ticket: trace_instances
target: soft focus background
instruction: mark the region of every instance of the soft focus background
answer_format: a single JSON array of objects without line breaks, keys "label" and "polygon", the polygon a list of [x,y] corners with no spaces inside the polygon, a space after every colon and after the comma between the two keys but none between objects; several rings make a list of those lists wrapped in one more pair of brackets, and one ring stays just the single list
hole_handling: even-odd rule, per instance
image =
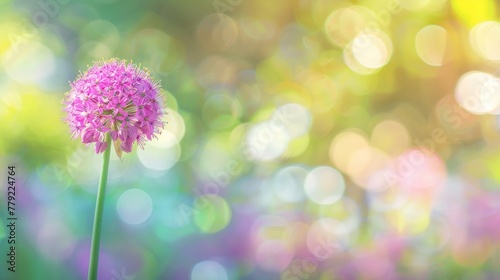
[{"label": "soft focus background", "polygon": [[[192,280],[263,279],[500,279],[500,118],[500,84],[497,76],[500,63],[500,5],[494,0],[338,0],[222,0],[190,1],[60,0],[0,1],[0,150],[2,189],[0,200],[1,279],[86,279],[94,206],[101,156],[69,137],[69,129],[62,121],[61,101],[71,81],[93,61],[103,58],[119,57],[147,67],[162,84],[168,106],[167,127],[160,137],[119,160],[113,152],[105,208],[99,279],[110,280],[188,279]],[[6,199],[7,165],[16,165],[17,273],[6,271],[8,229]]]}]

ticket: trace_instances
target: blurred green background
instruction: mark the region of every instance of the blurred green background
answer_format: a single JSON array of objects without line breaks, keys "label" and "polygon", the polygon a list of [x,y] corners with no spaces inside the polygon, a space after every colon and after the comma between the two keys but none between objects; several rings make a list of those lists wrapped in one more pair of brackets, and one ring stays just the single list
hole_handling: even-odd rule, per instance
[{"label": "blurred green background", "polygon": [[[72,0],[0,1],[0,152],[2,187],[0,202],[1,279],[86,279],[94,207],[101,157],[76,140],[69,140],[69,129],[62,121],[61,101],[71,82],[95,60],[117,57],[145,66],[161,83],[168,105],[167,126],[160,137],[120,159],[112,155],[104,218],[99,279],[183,279],[200,280],[257,279],[500,279],[500,136],[500,85],[497,75],[500,62],[499,4],[493,0],[338,0],[225,0],[179,1]],[[16,167],[16,273],[8,272],[7,165]]]}]

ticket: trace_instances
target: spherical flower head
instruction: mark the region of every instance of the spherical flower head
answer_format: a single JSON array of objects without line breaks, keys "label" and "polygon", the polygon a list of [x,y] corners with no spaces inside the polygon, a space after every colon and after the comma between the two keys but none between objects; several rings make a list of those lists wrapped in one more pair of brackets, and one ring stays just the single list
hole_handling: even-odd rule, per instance
[{"label": "spherical flower head", "polygon": [[64,102],[64,110],[67,114],[65,120],[70,126],[72,139],[81,137],[82,143],[87,144],[95,143],[95,153],[101,153],[107,149],[107,144],[105,140],[106,133],[110,133],[118,156],[121,157],[121,152],[131,152],[133,143],[137,142],[142,149],[145,141],[151,139],[165,127],[162,119],[165,109],[163,96],[159,90],[161,85],[150,77],[148,72],[126,61],[113,59],[108,61],[97,62],[71,84],[71,89],[66,95]]}]

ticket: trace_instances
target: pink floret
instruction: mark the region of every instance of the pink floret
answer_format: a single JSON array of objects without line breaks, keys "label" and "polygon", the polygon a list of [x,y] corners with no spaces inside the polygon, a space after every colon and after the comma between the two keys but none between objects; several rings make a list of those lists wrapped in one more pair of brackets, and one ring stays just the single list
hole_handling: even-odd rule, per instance
[{"label": "pink floret", "polygon": [[114,141],[120,140],[120,147],[125,152],[131,152],[133,143],[137,142],[142,147],[146,139],[150,140],[163,129],[164,125],[162,118],[164,114],[164,99],[159,90],[159,83],[153,80],[148,73],[140,69],[133,64],[118,60],[112,60],[96,63],[75,81],[71,84],[71,88],[64,101],[64,110],[67,114],[65,120],[70,126],[72,138],[81,137],[82,143],[87,144],[96,143],[95,148],[96,153],[101,153],[106,150],[105,134],[109,132]]}]

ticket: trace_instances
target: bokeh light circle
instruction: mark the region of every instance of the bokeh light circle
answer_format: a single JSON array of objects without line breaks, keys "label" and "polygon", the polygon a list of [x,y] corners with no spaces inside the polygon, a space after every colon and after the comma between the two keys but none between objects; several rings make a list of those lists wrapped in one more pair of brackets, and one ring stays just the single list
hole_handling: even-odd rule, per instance
[{"label": "bokeh light circle", "polygon": [[45,258],[55,261],[61,261],[66,259],[74,252],[77,242],[76,236],[71,231],[69,227],[61,222],[61,220],[49,219],[51,220],[46,220],[42,226],[36,234],[36,245]]},{"label": "bokeh light circle", "polygon": [[334,44],[341,47],[345,47],[359,32],[365,28],[367,20],[371,19],[370,10],[362,6],[350,6],[336,9],[328,16],[324,23],[324,28],[327,38]]},{"label": "bokeh light circle", "polygon": [[334,219],[340,224],[348,231],[352,231],[356,230],[359,226],[361,222],[361,212],[357,203],[352,199],[348,197],[344,196],[337,202],[333,204],[329,205],[322,205],[319,209],[319,217],[323,218]]},{"label": "bokeh light circle", "polygon": [[138,148],[137,153],[140,162],[147,168],[152,170],[161,171],[165,171],[171,168],[176,164],[180,157],[181,151],[179,145],[175,145],[169,148],[160,148],[154,145],[150,145],[146,144],[143,149]]},{"label": "bokeh light circle", "polygon": [[370,202],[371,208],[374,212],[384,212],[394,210],[403,207],[410,199],[409,194],[402,189],[398,187],[393,186],[380,192],[372,192],[368,193],[368,201]]},{"label": "bokeh light circle", "polygon": [[245,146],[251,159],[259,161],[271,161],[280,157],[286,150],[291,139],[289,133],[285,130],[283,126],[278,126],[272,122],[266,121],[255,125],[247,132]]},{"label": "bokeh light circle", "polygon": [[369,146],[367,138],[359,132],[354,130],[346,130],[336,135],[330,145],[329,153],[330,159],[336,167],[340,170],[346,172],[349,161],[352,155],[359,149]]},{"label": "bokeh light circle", "polygon": [[333,168],[326,166],[321,166],[310,171],[306,178],[304,188],[306,193],[310,200],[316,203],[325,205],[327,204],[331,204],[339,200],[342,196],[344,192],[345,188],[345,184],[344,179],[340,172]]},{"label": "bokeh light circle", "polygon": [[291,103],[279,107],[273,114],[271,118],[270,122],[280,127],[283,126],[286,131],[287,131],[289,136],[293,138],[299,137],[305,134],[309,129],[312,123],[312,118],[311,114],[307,108],[299,104]]},{"label": "bokeh light circle", "polygon": [[390,158],[383,152],[378,149],[368,146],[356,150],[350,157],[345,171],[354,182],[360,186],[370,191],[380,191],[386,188],[388,184],[384,184],[383,171],[390,163]]},{"label": "bokeh light circle", "polygon": [[304,199],[304,186],[305,180],[308,174],[308,170],[302,166],[296,165],[292,165],[281,168],[273,177],[273,185],[274,191],[277,197],[283,201],[288,202],[296,202],[300,201]]},{"label": "bokeh light circle", "polygon": [[41,83],[51,76],[55,70],[56,64],[55,56],[52,50],[42,43],[35,41],[30,41],[29,43],[25,43],[20,45],[15,55],[13,54],[4,57],[3,62],[4,69],[9,77],[18,82],[28,84],[32,84]]},{"label": "bokeh light circle", "polygon": [[[355,59],[362,65],[367,68],[372,69],[377,69],[382,67],[389,62],[392,55],[392,45],[389,38],[384,33],[378,32],[381,33],[377,36],[373,34],[361,34],[354,38],[352,42],[351,49]],[[385,36],[382,38],[380,34]]]},{"label": "bokeh light circle", "polygon": [[264,241],[258,245],[255,254],[255,259],[258,265],[263,269],[269,271],[279,272],[284,270],[288,265],[291,261],[293,257],[293,252],[286,242],[282,240],[278,240],[268,240]]},{"label": "bokeh light circle", "polygon": [[164,149],[173,147],[181,141],[184,136],[186,128],[184,120],[181,115],[177,112],[167,107],[166,113],[162,119],[166,124],[161,134],[157,135],[157,138],[147,143],[147,145],[151,145],[157,148]]},{"label": "bokeh light circle", "polygon": [[191,280],[228,280],[228,276],[226,270],[222,265],[217,262],[213,261],[204,261],[196,264],[193,268],[191,272]]},{"label": "bokeh light circle", "polygon": [[142,190],[138,189],[131,189],[124,192],[119,198],[116,207],[116,209],[120,217],[124,222],[128,224],[135,225],[140,224],[146,221],[150,216],[153,210],[152,201],[151,197],[147,193]]},{"label": "bokeh light circle", "polygon": [[469,34],[469,40],[472,47],[476,53],[489,60],[496,62],[500,62],[500,48],[498,47],[500,44],[500,22],[496,21],[486,21],[480,23],[473,27]]},{"label": "bokeh light circle", "polygon": [[223,130],[233,125],[237,124],[242,112],[242,107],[239,101],[234,97],[229,94],[214,94],[207,99],[202,108],[202,112],[203,121],[211,128],[215,130]]},{"label": "bokeh light circle", "polygon": [[196,33],[197,38],[200,44],[208,49],[213,50],[223,51],[228,49],[232,47],[235,42],[238,35],[239,31],[238,27],[234,20],[230,17],[222,14],[210,14],[203,19],[198,26]]},{"label": "bokeh light circle", "polygon": [[316,259],[323,261],[339,254],[345,250],[352,241],[354,235],[343,225],[334,219],[326,218],[320,218],[313,223],[309,229],[306,239],[307,247],[311,253],[313,253]]},{"label": "bokeh light circle", "polygon": [[420,30],[417,34],[415,40],[416,49],[419,56],[424,62],[430,65],[434,66],[438,66],[442,65],[446,46],[446,29],[440,26],[434,25],[428,25]]},{"label": "bokeh light circle", "polygon": [[95,20],[87,24],[83,29],[80,35],[81,45],[85,47],[85,51],[89,54],[96,59],[99,58],[107,58],[111,56],[118,46],[120,41],[120,37],[118,29],[111,23],[107,21],[103,20]]},{"label": "bokeh light circle", "polygon": [[220,231],[226,227],[229,223],[231,219],[232,213],[231,208],[225,199],[216,195],[208,194],[197,197],[194,203],[195,205],[199,205],[196,210],[194,217],[194,221],[196,225],[202,232],[207,233],[214,233]]},{"label": "bokeh light circle", "polygon": [[370,140],[371,144],[375,147],[385,152],[390,154],[395,155],[399,154],[406,150],[411,144],[411,140],[409,132],[407,128],[400,122],[396,120],[384,120],[380,122],[373,128]]},{"label": "bokeh light circle", "polygon": [[464,109],[473,114],[484,114],[493,112],[500,107],[500,79],[490,74],[476,71],[471,71],[462,75],[457,83],[455,90],[455,98],[457,101]]},{"label": "bokeh light circle", "polygon": [[135,33],[128,39],[129,43],[126,46],[128,55],[135,61],[140,61],[142,65],[150,70],[157,75],[166,76],[170,71],[174,69],[184,61],[184,46],[179,43],[175,38],[168,35],[162,30],[150,28],[144,28],[146,29],[141,29]]}]

